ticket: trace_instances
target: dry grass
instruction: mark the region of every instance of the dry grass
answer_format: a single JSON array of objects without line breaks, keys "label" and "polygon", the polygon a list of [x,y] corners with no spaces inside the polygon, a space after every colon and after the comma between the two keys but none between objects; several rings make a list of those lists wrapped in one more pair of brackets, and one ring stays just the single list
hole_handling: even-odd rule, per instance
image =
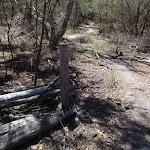
[{"label": "dry grass", "polygon": [[94,42],[93,38],[87,35],[85,36],[80,36],[76,38],[77,41],[81,43],[92,44]]}]

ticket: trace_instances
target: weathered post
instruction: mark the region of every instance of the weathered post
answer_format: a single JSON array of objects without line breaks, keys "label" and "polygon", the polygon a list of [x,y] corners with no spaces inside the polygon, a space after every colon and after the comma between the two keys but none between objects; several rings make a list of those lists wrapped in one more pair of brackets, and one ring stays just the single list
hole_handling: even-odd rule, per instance
[{"label": "weathered post", "polygon": [[60,43],[60,72],[61,88],[61,99],[62,109],[69,109],[69,82],[68,67],[68,44],[66,43]]}]

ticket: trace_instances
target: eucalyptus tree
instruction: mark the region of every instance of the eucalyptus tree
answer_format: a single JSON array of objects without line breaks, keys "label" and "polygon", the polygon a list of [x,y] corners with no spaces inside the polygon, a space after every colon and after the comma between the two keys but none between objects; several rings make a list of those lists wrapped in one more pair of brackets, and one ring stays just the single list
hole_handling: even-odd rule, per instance
[{"label": "eucalyptus tree", "polygon": [[145,29],[148,29],[149,27],[150,15],[150,0],[105,0],[100,0],[102,1],[96,0],[83,0],[85,1],[80,1],[80,6],[82,14],[86,18],[90,19],[96,22],[97,23],[106,24],[110,24],[108,25],[115,23],[119,25],[126,33],[136,35],[141,35],[144,33]]},{"label": "eucalyptus tree", "polygon": [[[2,16],[1,19],[3,23],[5,22],[7,26],[7,36],[8,46],[11,53],[11,57],[13,61],[13,53],[11,41],[11,37],[10,33],[12,22],[15,12],[15,8],[14,3],[10,0],[6,2],[7,1],[2,0],[1,2],[1,6],[0,4],[2,12],[3,16],[2,14],[3,18]],[[10,11],[7,10],[9,9]]]},{"label": "eucalyptus tree", "polygon": [[69,1],[63,0],[62,1],[56,0],[55,2],[51,0],[49,0],[48,3],[48,15],[47,20],[50,25],[50,33],[49,44],[51,49],[55,49],[60,39],[61,39],[65,32],[67,28],[68,23],[72,12],[74,1],[75,0],[67,0]]}]

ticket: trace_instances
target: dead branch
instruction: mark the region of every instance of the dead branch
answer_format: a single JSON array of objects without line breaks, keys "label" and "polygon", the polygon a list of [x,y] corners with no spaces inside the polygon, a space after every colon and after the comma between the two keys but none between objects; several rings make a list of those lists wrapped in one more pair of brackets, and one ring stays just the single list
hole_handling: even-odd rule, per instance
[{"label": "dead branch", "polygon": [[[0,96],[0,102],[5,101],[11,100],[12,102],[12,100],[25,98],[32,97],[33,96],[42,94],[47,88],[49,86],[43,86],[45,87],[41,87],[28,90],[19,92],[12,93],[1,95]],[[50,88],[49,90],[51,90]]]},{"label": "dead branch", "polygon": [[143,63],[148,63],[146,64],[150,65],[150,59],[146,60],[145,59],[143,60],[134,58],[133,60]]},{"label": "dead branch", "polygon": [[100,62],[100,55],[99,57],[98,53],[95,53],[97,58],[100,65],[105,67],[109,69],[111,68],[105,65]]}]

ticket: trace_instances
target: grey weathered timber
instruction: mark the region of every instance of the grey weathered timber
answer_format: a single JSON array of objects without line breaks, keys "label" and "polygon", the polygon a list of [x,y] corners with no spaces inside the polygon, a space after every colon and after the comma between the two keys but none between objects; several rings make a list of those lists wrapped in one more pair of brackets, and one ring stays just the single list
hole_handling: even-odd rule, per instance
[{"label": "grey weathered timber", "polygon": [[35,88],[34,86],[28,86],[30,87],[26,86],[28,87],[24,86],[13,86],[13,88],[5,90],[2,91],[3,94],[5,94],[17,92],[23,91]]},{"label": "grey weathered timber", "polygon": [[61,98],[62,108],[65,109],[69,109],[69,82],[68,67],[68,44],[66,43],[60,43],[60,71],[61,87]]},{"label": "grey weathered timber", "polygon": [[47,132],[51,129],[54,128],[60,124],[60,121],[64,121],[66,119],[70,119],[71,117],[75,117],[75,111],[71,110],[65,112],[63,111],[56,113],[50,116],[44,117],[31,116],[21,119],[5,124],[1,126],[0,127],[0,150],[15,149],[15,147],[16,147],[24,143],[29,141],[39,135],[43,133]]},{"label": "grey weathered timber", "polygon": [[[37,101],[41,101],[39,100],[50,98],[48,97],[54,96],[60,94],[61,89],[60,91],[60,89],[53,90],[49,89],[51,90],[47,90],[43,95],[43,92],[39,94],[38,92],[34,94],[38,94],[36,95],[35,95],[28,97],[25,96],[25,98],[16,99],[12,99],[4,100],[0,101],[0,109],[9,107],[13,106],[17,106],[18,105],[27,103]],[[77,85],[72,85],[74,86],[69,87],[69,91],[73,91],[73,90],[77,89]],[[5,99],[5,95],[3,95],[4,97]],[[7,94],[6,95],[7,97]]]},{"label": "grey weathered timber", "polygon": [[43,86],[45,87],[41,87],[28,90],[18,92],[12,93],[1,95],[0,96],[0,102],[10,100],[18,99],[25,98],[37,95],[39,94],[39,95],[43,93],[48,87],[49,86]]}]

